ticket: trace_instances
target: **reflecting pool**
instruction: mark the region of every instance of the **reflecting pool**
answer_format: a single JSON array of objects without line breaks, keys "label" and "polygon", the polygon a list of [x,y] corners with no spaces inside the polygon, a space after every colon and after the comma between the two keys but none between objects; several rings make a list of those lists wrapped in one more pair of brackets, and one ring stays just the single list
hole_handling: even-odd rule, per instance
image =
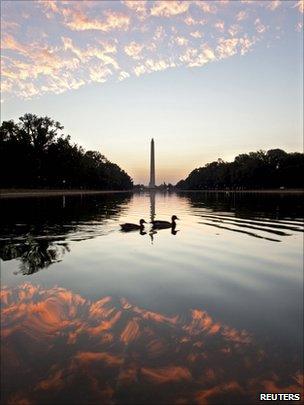
[{"label": "reflecting pool", "polygon": [[[261,392],[303,392],[302,342],[303,336],[303,199],[301,195],[277,194],[196,193],[155,193],[151,192],[35,198],[0,199],[1,219],[0,241],[1,275],[2,401],[6,404],[174,404],[232,404],[256,403]],[[138,223],[140,217],[149,222],[155,219],[169,220],[173,214],[180,218],[175,229],[153,230],[148,222],[144,231],[122,232],[119,224],[127,222]]]}]

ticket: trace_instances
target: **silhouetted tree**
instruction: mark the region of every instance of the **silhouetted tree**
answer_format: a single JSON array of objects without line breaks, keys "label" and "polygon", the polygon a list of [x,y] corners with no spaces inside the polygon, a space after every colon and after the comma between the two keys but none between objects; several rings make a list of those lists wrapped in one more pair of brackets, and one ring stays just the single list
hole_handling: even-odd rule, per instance
[{"label": "silhouetted tree", "polygon": [[32,188],[43,187],[70,188],[121,189],[130,189],[133,185],[132,180],[125,171],[115,164],[107,160],[101,153],[94,151],[85,152],[83,148],[71,142],[70,136],[66,136],[62,133],[63,127],[60,123],[48,117],[39,117],[33,114],[26,114],[16,123],[12,120],[3,122],[0,129],[0,187]]},{"label": "silhouetted tree", "polygon": [[203,167],[194,169],[185,180],[179,181],[176,185],[177,188],[187,190],[194,189],[198,190],[203,189],[262,189],[283,187],[290,188],[303,188],[304,153],[288,153],[280,149],[273,149],[266,152],[261,150],[247,154],[241,154],[236,157],[233,162],[224,162],[221,158],[214,162],[208,163]]}]

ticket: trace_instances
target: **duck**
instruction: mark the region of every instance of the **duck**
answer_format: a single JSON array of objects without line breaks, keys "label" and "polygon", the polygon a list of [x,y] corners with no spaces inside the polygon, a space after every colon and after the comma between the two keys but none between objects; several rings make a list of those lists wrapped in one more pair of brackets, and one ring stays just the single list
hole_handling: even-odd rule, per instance
[{"label": "duck", "polygon": [[151,221],[152,225],[153,228],[156,229],[173,228],[177,227],[176,226],[176,222],[175,221],[180,219],[175,215],[174,214],[171,218],[171,220],[172,222],[160,220]]},{"label": "duck", "polygon": [[147,222],[143,219],[140,219],[139,224],[128,223],[120,224],[121,228],[122,231],[127,232],[131,231],[140,230],[142,232],[144,228],[144,223],[146,223]]}]

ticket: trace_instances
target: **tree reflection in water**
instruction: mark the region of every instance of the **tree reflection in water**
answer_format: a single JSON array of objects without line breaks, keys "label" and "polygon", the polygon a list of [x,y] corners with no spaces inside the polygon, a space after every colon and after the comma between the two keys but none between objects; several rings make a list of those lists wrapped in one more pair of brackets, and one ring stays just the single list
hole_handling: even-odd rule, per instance
[{"label": "tree reflection in water", "polygon": [[70,252],[68,240],[72,239],[83,240],[88,239],[104,233],[103,225],[106,220],[116,218],[125,208],[131,197],[129,193],[87,197],[83,196],[69,197],[22,199],[22,211],[20,207],[20,200],[16,199],[10,200],[1,200],[0,258],[4,261],[15,259],[21,261],[19,274],[30,275],[53,264],[62,260],[65,253]]},{"label": "tree reflection in water", "polygon": [[3,288],[1,292],[2,306],[2,341],[4,397],[4,403],[53,403],[102,404],[183,403],[199,404],[214,403],[255,403],[259,392],[301,392],[301,376],[297,368],[297,363],[282,364],[276,353],[259,346],[252,335],[215,320],[203,309],[194,309],[175,315],[169,315],[144,309],[123,298],[102,297],[94,303],[69,290],[58,287],[47,289],[28,283],[14,288]]},{"label": "tree reflection in water", "polygon": [[194,208],[195,215],[200,218],[199,225],[208,226],[218,229],[220,231],[229,231],[256,238],[267,240],[273,242],[281,242],[284,237],[289,236],[295,232],[299,232],[303,233],[303,221],[301,220],[303,211],[302,194],[283,195],[279,194],[239,193],[229,192],[194,192],[181,194],[182,198],[186,198],[192,208]]},{"label": "tree reflection in water", "polygon": [[29,275],[39,271],[40,270],[48,267],[52,264],[61,261],[65,253],[70,251],[69,244],[64,242],[60,243],[54,243],[47,240],[39,240],[28,237],[23,243],[17,243],[9,242],[0,246],[0,255],[3,260],[17,259],[21,261],[20,266],[20,270],[14,274],[20,273],[24,275]]},{"label": "tree reflection in water", "polygon": [[288,218],[303,218],[303,198],[301,193],[297,194],[287,194],[271,193],[267,194],[259,193],[213,192],[184,192],[179,194],[180,197],[185,198],[189,201],[191,207],[201,209],[205,207],[211,210],[215,213],[224,213],[222,212],[230,213],[237,218],[254,218],[280,220]]}]

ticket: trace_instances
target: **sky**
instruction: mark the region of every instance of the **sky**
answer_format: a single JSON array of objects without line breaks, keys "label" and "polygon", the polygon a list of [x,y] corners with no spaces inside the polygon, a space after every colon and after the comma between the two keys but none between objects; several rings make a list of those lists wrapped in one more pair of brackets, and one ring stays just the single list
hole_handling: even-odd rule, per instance
[{"label": "sky", "polygon": [[303,52],[303,1],[254,1],[250,0],[174,1],[1,1],[1,120],[17,119],[25,113],[50,116],[64,125],[64,133],[71,135],[72,140],[88,150],[97,150],[129,173],[136,183],[148,184],[150,139],[154,137],[156,154],[156,182],[176,183],[194,169],[219,158],[230,162],[237,154],[264,149],[281,148],[289,152],[303,151]]}]

